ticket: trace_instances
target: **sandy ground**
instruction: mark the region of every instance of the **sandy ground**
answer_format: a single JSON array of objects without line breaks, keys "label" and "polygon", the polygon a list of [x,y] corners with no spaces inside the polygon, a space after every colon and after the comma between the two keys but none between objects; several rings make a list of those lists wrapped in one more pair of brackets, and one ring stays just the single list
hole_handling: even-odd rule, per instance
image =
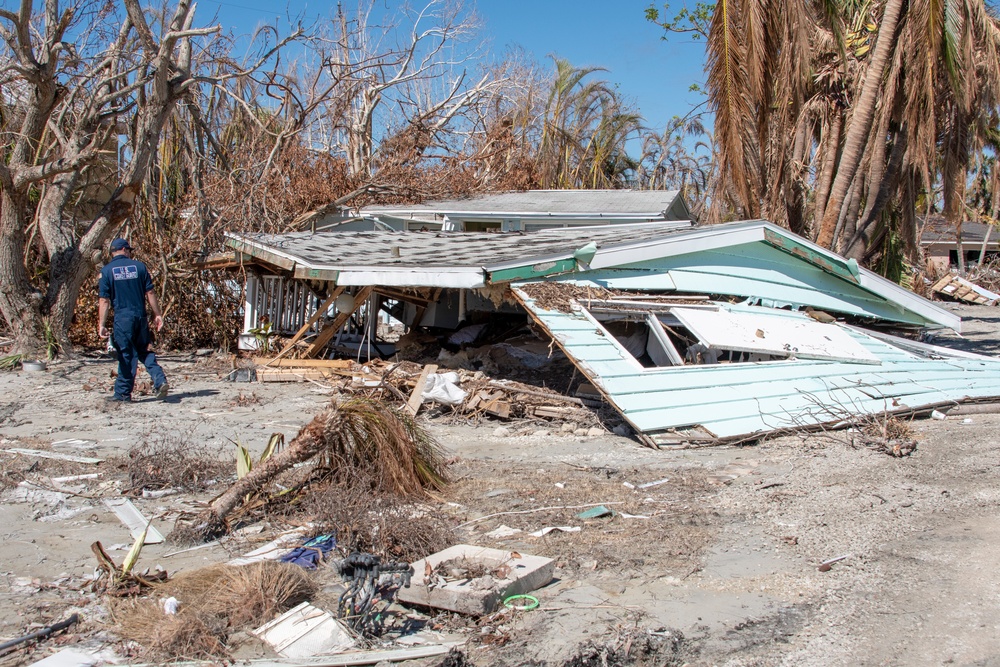
[{"label": "sandy ground", "polygon": [[[1000,572],[995,564],[1000,524],[1000,414],[976,414],[910,423],[918,445],[912,456],[897,458],[851,443],[849,433],[785,437],[745,446],[657,452],[610,433],[587,438],[562,431],[559,425],[485,423],[477,427],[427,422],[454,459],[452,485],[436,509],[456,527],[455,540],[556,558],[556,581],[537,592],[540,609],[504,617],[485,627],[466,627],[468,660],[477,665],[592,665],[605,664],[780,665],[1000,665]],[[122,474],[112,463],[132,447],[170,440],[230,453],[236,440],[259,452],[272,431],[292,437],[330,398],[315,384],[250,384],[223,381],[225,363],[208,357],[169,354],[162,360],[174,391],[166,401],[140,400],[130,405],[106,406],[113,362],[95,359],[55,363],[46,372],[6,374],[0,377],[0,448],[33,448],[108,459],[100,465],[54,462],[0,452],[0,472],[16,471],[43,485],[53,476],[101,472],[62,502],[6,484],[0,499],[0,641],[80,611],[88,629],[100,628],[101,611],[91,595],[66,584],[94,573],[93,540],[112,546],[130,544],[129,532],[100,501],[121,494]],[[952,306],[965,320],[965,337],[941,336],[933,341],[991,354],[1000,354],[1000,308]],[[163,543],[145,548],[142,562],[175,571],[227,560],[230,552],[217,546],[172,556],[177,547]],[[136,499],[135,503],[165,534],[183,498]],[[614,516],[582,521],[578,506],[600,503],[617,510]],[[57,648],[53,640],[33,654],[0,659],[0,664],[28,664]],[[529,530],[564,525],[581,526],[580,532],[527,537]],[[489,535],[502,524],[523,531],[503,539]],[[818,564],[837,556],[848,556],[823,572]],[[670,480],[641,490],[639,484]]]}]

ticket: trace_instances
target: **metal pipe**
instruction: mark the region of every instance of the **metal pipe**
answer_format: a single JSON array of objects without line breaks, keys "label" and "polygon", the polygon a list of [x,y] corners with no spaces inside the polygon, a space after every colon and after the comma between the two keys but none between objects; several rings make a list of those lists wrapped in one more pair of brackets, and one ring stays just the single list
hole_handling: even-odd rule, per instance
[{"label": "metal pipe", "polygon": [[0,654],[1,654],[14,647],[29,641],[45,637],[51,634],[67,628],[79,622],[80,618],[79,615],[74,613],[68,619],[21,637],[6,642],[0,645]]}]

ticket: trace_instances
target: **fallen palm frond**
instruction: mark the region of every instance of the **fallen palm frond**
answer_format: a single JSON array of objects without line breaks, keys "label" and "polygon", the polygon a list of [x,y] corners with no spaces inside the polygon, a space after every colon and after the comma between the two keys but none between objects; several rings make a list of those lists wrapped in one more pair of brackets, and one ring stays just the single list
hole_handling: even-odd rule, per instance
[{"label": "fallen palm frond", "polygon": [[210,507],[189,522],[179,522],[169,537],[176,542],[198,542],[228,531],[226,519],[233,510],[255,497],[280,474],[300,463],[313,460],[318,473],[338,483],[355,484],[361,480],[370,481],[372,493],[418,498],[443,487],[445,481],[442,452],[434,439],[409,416],[384,404],[364,398],[355,398],[341,405],[334,405],[320,412],[285,448],[250,470],[226,491],[212,501]]},{"label": "fallen palm frond", "polygon": [[[316,591],[316,586],[306,572],[298,566],[272,561],[263,561],[239,567],[215,565],[178,575],[174,580],[153,586],[150,598],[119,601],[111,605],[111,616],[115,631],[124,639],[133,641],[142,646],[146,659],[165,660],[183,657],[191,659],[223,658],[228,655],[226,642],[230,634],[267,622],[280,613],[312,598]],[[173,597],[177,602],[177,613],[165,614],[162,599]]]},{"label": "fallen palm frond", "polygon": [[26,355],[20,354],[12,354],[0,358],[0,371],[12,371],[17,369],[26,357]]}]

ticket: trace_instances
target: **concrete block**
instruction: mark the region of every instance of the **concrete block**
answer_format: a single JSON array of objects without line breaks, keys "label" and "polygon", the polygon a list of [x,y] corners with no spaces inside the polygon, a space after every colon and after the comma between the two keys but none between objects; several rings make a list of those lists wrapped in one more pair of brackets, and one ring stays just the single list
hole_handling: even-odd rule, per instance
[{"label": "concrete block", "polygon": [[466,545],[455,545],[412,564],[415,571],[410,588],[399,589],[397,597],[400,602],[449,610],[468,615],[478,616],[494,612],[508,596],[528,593],[547,584],[553,579],[555,563],[552,559],[496,549]]}]

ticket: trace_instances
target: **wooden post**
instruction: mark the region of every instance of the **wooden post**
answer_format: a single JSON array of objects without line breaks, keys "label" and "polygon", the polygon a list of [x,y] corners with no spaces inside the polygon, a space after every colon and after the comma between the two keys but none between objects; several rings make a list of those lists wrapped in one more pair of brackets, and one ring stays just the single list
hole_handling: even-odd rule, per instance
[{"label": "wooden post", "polygon": [[305,353],[306,357],[315,357],[318,352],[323,349],[338,330],[345,325],[351,316],[367,299],[373,290],[373,286],[366,286],[361,289],[355,297],[355,306],[351,311],[338,313],[335,319],[327,324],[319,333]]}]

